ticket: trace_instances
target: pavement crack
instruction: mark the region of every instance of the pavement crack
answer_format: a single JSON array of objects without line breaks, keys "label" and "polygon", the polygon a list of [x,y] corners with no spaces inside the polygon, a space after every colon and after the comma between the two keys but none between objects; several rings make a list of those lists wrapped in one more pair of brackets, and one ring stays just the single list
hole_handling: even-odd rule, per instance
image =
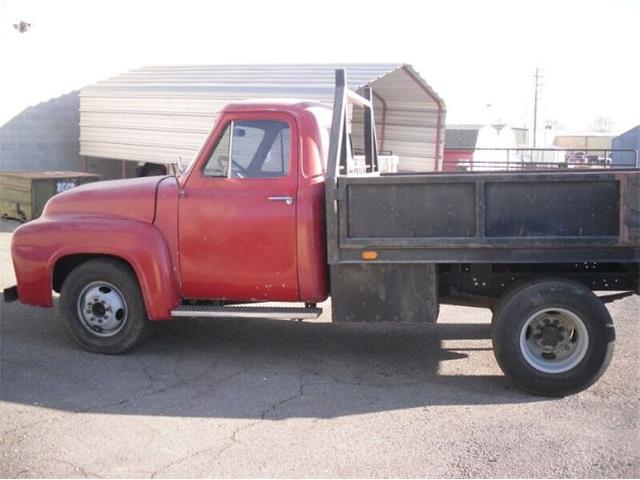
[{"label": "pavement crack", "polygon": [[[140,394],[136,393],[123,399],[98,405],[86,407],[73,412],[64,413],[54,418],[49,418],[28,424],[19,426],[9,430],[2,432],[2,434],[7,435],[20,431],[28,430],[48,422],[52,422],[62,420],[74,415],[79,414],[93,412],[97,412],[104,409],[125,405],[133,401],[143,399],[177,388],[187,385],[196,381],[209,374],[209,372],[203,372],[189,379],[183,379],[153,391]],[[237,376],[247,372],[247,367],[242,369],[217,380],[211,385],[219,385]],[[137,389],[139,392],[141,389]]]},{"label": "pavement crack", "polygon": [[75,470],[80,472],[85,478],[103,478],[103,477],[93,472],[91,472],[84,468],[72,462],[64,460],[58,459],[53,459],[53,461],[69,466]]},{"label": "pavement crack", "polygon": [[304,371],[299,376],[299,385],[297,393],[286,398],[280,401],[274,403],[268,408],[262,412],[260,416],[261,420],[265,420],[268,414],[274,412],[283,405],[297,398],[303,397],[304,393],[304,388],[307,386],[304,382]]},{"label": "pavement crack", "polygon": [[[158,389],[139,395],[134,395],[128,398],[115,402],[102,405],[95,407],[89,407],[76,413],[83,413],[89,411],[103,409],[126,404],[134,400],[138,400],[166,392],[170,390],[184,386],[199,380],[210,373],[205,371],[191,378],[183,379]],[[215,381],[212,385],[218,385],[246,372],[246,368],[242,369]]]},{"label": "pavement crack", "polygon": [[[237,443],[242,443],[237,439],[237,435],[243,431],[250,428],[259,423],[263,420],[261,419],[241,426],[235,429],[230,436],[229,441],[215,451],[211,459],[213,461],[217,460],[224,452]],[[151,479],[157,478],[159,474],[173,467],[181,464],[191,459],[212,451],[216,448],[214,447],[209,447],[207,448],[198,450],[183,456],[169,463],[152,473],[150,477]]]},{"label": "pavement crack", "polygon": [[141,388],[150,388],[154,383],[158,381],[149,370],[149,366],[143,361],[142,357],[138,356],[136,358],[142,369],[142,371],[147,378],[148,382],[146,386]]},{"label": "pavement crack", "polygon": [[[275,402],[269,407],[262,411],[258,419],[240,426],[233,430],[227,442],[213,453],[210,461],[216,461],[229,449],[237,443],[243,443],[237,438],[241,433],[261,423],[267,419],[268,414],[274,412],[283,405],[295,399],[303,396],[306,385],[303,380],[304,378],[304,372],[299,375],[299,384],[297,393],[277,402]],[[150,478],[156,478],[161,473],[173,467],[191,459],[214,450],[214,446],[208,448],[202,449],[179,458],[169,463],[151,474]]]}]

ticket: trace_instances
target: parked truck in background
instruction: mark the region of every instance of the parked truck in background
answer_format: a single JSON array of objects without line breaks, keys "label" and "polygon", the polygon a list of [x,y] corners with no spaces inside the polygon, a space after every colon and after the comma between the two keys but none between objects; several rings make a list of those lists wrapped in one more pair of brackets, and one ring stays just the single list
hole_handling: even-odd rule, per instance
[{"label": "parked truck in background", "polygon": [[[315,318],[322,312],[316,305],[331,296],[333,322],[436,322],[440,303],[489,308],[493,311],[492,338],[495,355],[502,370],[515,385],[534,394],[563,395],[579,391],[593,384],[605,370],[613,353],[614,327],[605,303],[639,291],[640,237],[640,170],[625,169],[517,172],[436,172],[421,174],[379,174],[370,88],[360,95],[346,88],[345,71],[337,70],[334,108],[312,101],[256,101],[227,105],[191,166],[181,175],[102,182],[74,189],[50,199],[41,218],[16,229],[11,245],[18,286],[5,290],[5,299],[17,298],[24,304],[52,307],[52,291],[60,292],[59,309],[72,336],[85,350],[102,353],[123,353],[142,340],[148,322],[183,317],[226,317]],[[362,108],[364,131],[364,167],[353,175],[347,104]],[[262,302],[298,302],[304,306],[264,306]]]}]

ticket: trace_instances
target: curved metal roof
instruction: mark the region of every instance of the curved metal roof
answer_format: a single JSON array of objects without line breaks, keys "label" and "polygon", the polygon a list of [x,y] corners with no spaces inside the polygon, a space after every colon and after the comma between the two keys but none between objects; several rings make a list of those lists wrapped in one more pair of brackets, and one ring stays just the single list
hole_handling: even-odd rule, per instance
[{"label": "curved metal roof", "polygon": [[[195,154],[213,125],[218,112],[229,102],[254,98],[301,98],[333,104],[334,73],[337,68],[345,68],[350,88],[357,90],[365,85],[371,85],[375,94],[376,124],[380,148],[400,156],[400,170],[433,170],[442,155],[445,103],[409,64],[291,64],[286,65],[196,65],[144,67],[83,88],[80,93],[80,154],[85,156],[161,163],[174,162],[178,156],[188,158]],[[360,139],[354,138],[356,147]]]}]

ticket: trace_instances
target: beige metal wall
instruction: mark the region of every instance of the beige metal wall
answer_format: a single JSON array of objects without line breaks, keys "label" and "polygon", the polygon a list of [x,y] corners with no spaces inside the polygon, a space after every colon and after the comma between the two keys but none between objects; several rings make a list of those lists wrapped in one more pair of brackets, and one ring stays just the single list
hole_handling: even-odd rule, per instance
[{"label": "beige metal wall", "polygon": [[554,145],[567,149],[600,149],[607,150],[612,148],[613,135],[559,135],[555,137]]},{"label": "beige metal wall", "polygon": [[[400,156],[399,170],[434,171],[442,157],[445,104],[422,78],[408,64],[336,65],[230,65],[146,67],[82,89],[80,96],[80,154],[85,156],[148,162],[171,163],[179,157],[187,159],[195,155],[213,125],[218,112],[229,102],[254,98],[295,98],[319,100],[330,105],[333,100],[335,68],[346,68],[350,87],[356,89],[370,83],[376,95],[376,123],[380,148]],[[354,143],[358,146],[359,116],[354,117]]]},{"label": "beige metal wall", "polygon": [[[400,157],[399,171],[433,171],[441,168],[444,142],[444,126],[445,118],[444,103],[420,78],[409,66],[395,70],[372,83],[372,88],[376,95],[374,99],[374,110],[376,117],[376,128],[379,149],[390,152]],[[362,141],[358,137],[358,132],[362,132],[362,117],[357,115],[353,119],[354,144],[357,146]]]}]

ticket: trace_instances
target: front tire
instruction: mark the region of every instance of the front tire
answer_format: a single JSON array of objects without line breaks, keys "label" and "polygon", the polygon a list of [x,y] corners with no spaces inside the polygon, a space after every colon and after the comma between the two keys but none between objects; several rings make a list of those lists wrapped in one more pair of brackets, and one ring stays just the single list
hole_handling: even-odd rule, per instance
[{"label": "front tire", "polygon": [[123,353],[134,347],[144,336],[148,322],[147,316],[139,286],[135,275],[127,265],[119,261],[110,259],[94,259],[81,264],[71,271],[62,285],[60,300],[60,314],[72,338],[84,349],[94,353],[111,354]]},{"label": "front tire", "polygon": [[562,396],[584,390],[596,382],[606,369],[612,356],[615,336],[612,320],[605,306],[586,286],[570,280],[552,279],[531,282],[517,287],[505,296],[496,307],[492,326],[492,338],[495,357],[504,373],[514,385],[533,394],[547,396]]}]

